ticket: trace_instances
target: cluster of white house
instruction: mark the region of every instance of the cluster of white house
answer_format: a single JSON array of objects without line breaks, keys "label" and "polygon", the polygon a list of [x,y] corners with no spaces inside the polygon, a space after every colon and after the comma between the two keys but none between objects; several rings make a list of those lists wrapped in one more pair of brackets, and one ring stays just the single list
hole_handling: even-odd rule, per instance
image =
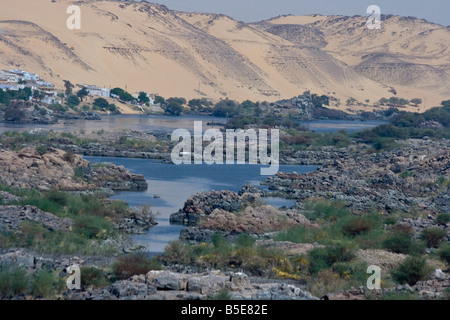
[{"label": "cluster of white house", "polygon": [[[44,103],[50,104],[55,103],[62,103],[62,100],[58,96],[57,91],[53,84],[44,80],[40,79],[39,75],[22,70],[18,69],[13,69],[9,70],[0,70],[0,89],[7,90],[16,90],[23,89],[28,86],[32,91],[37,90],[45,96],[40,100]],[[30,96],[30,101],[32,98]]]},{"label": "cluster of white house", "polygon": [[[107,88],[100,88],[93,85],[89,85],[83,84],[81,85],[77,85],[81,88],[86,88],[86,89],[89,93],[90,94],[94,96],[118,98],[118,96],[114,94],[111,94],[111,89]],[[155,99],[155,95],[147,92],[144,92],[149,99],[149,104],[154,104]],[[130,95],[137,100],[139,98],[140,92],[136,92]],[[133,104],[137,104],[137,102],[130,102]]]},{"label": "cluster of white house", "polygon": [[[15,90],[15,91],[29,87],[32,91],[37,90],[45,96],[40,101],[47,104],[61,104],[62,100],[60,96],[58,96],[58,91],[51,82],[47,82],[41,79],[38,74],[34,74],[23,70],[15,69],[9,70],[0,70],[0,89],[7,90]],[[105,88],[100,88],[93,85],[77,85],[81,88],[86,88],[90,95],[107,98],[115,96],[110,93],[111,89]],[[150,100],[149,103],[154,104],[155,95],[146,92],[147,96]],[[138,99],[140,92],[131,95],[135,98]],[[33,100],[31,96],[29,100]],[[131,103],[137,104],[137,102],[133,102]]]}]

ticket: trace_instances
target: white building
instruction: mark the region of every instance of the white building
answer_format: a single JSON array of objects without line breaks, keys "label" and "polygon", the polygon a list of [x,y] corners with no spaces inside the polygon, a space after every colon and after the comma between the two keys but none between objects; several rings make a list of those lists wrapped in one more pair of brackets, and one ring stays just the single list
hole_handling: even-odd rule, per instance
[{"label": "white building", "polygon": [[15,75],[20,79],[18,80],[36,81],[40,80],[39,79],[39,75],[37,74],[30,73],[26,71],[17,69],[12,69],[7,71]]},{"label": "white building", "polygon": [[111,90],[107,88],[99,88],[93,85],[79,85],[79,87],[84,88],[82,87],[86,88],[90,95],[97,96],[109,98],[110,96],[110,92]]}]

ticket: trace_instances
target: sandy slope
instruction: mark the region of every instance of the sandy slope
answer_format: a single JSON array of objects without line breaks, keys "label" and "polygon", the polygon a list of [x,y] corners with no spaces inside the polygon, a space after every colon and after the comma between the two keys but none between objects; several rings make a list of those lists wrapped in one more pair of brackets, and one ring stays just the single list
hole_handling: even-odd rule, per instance
[{"label": "sandy slope", "polygon": [[[0,68],[18,67],[39,73],[43,77],[61,86],[64,78],[76,83],[86,83],[109,87],[121,86],[131,91],[144,90],[166,96],[201,97],[261,100],[272,101],[300,94],[305,90],[332,95],[341,100],[340,108],[346,108],[345,100],[351,96],[362,102],[368,99],[372,102],[392,95],[388,90],[393,86],[403,98],[427,98],[427,107],[450,97],[448,76],[450,68],[448,45],[450,39],[448,29],[421,20],[392,17],[385,24],[387,29],[373,35],[360,25],[364,18],[309,16],[298,17],[290,16],[277,18],[254,25],[238,22],[226,16],[176,12],[156,4],[101,1],[76,1],[82,11],[82,29],[73,31],[66,28],[66,7],[74,1],[62,0],[53,3],[49,0],[0,0]],[[384,72],[387,66],[390,72]]]}]

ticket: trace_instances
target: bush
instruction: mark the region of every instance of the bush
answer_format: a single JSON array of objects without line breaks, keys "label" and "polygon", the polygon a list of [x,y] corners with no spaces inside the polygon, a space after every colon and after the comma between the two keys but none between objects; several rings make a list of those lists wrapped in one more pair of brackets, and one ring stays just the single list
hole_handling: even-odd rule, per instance
[{"label": "bush", "polygon": [[392,271],[393,278],[397,283],[402,284],[409,284],[410,286],[415,285],[419,281],[425,280],[429,276],[431,272],[431,268],[427,265],[425,257],[415,256],[410,256],[405,259],[396,269]]},{"label": "bush", "polygon": [[84,168],[80,166],[76,166],[78,167],[74,168],[74,178],[77,179],[83,179],[84,177]]},{"label": "bush", "polygon": [[319,272],[320,270],[330,268],[334,263],[341,262],[347,262],[353,259],[355,256],[350,248],[342,244],[335,244],[337,245],[328,246],[324,248],[318,248],[311,250],[308,254],[309,268],[310,272],[314,274]]},{"label": "bush", "polygon": [[307,214],[307,218],[311,220],[316,220],[320,219],[328,221],[335,221],[340,218],[350,215],[350,212],[342,207],[339,203],[330,203],[321,201],[315,204],[314,203],[314,208],[312,213]]},{"label": "bush", "polygon": [[362,217],[358,216],[354,216],[347,220],[344,224],[343,228],[343,232],[345,235],[354,237],[360,234],[366,233],[371,230],[375,228],[379,223],[379,217],[372,215],[367,215]]},{"label": "bush", "polygon": [[80,271],[81,273],[81,284],[83,288],[90,286],[97,287],[102,287],[106,286],[110,283],[109,282],[106,278],[104,272],[100,269],[93,267],[82,267]]},{"label": "bush", "polygon": [[450,264],[450,244],[446,244],[440,248],[437,252],[437,253],[441,260],[445,261],[448,264]]},{"label": "bush", "polygon": [[421,237],[427,242],[427,246],[430,247],[437,247],[442,240],[446,237],[447,233],[445,230],[438,228],[425,228],[427,229],[423,229],[421,233]]},{"label": "bush", "polygon": [[73,108],[79,105],[81,101],[78,96],[74,95],[70,95],[67,99],[67,105],[71,108]]},{"label": "bush", "polygon": [[27,276],[26,271],[20,268],[15,267],[8,265],[0,265],[0,296],[5,298],[9,298],[23,294],[27,293],[28,284],[28,280]]},{"label": "bush", "polygon": [[437,224],[441,224],[444,225],[450,222],[450,214],[446,213],[442,213],[444,214],[440,214],[436,217],[435,221]]},{"label": "bush", "polygon": [[102,110],[108,108],[109,104],[107,100],[103,98],[96,98],[93,103],[94,109],[95,110]]},{"label": "bush", "polygon": [[115,275],[118,279],[127,279],[134,275],[138,275],[145,274],[152,270],[161,270],[162,268],[161,264],[157,260],[146,257],[148,256],[143,252],[137,252],[132,254],[118,258],[116,263],[113,266],[113,271]]},{"label": "bush", "polygon": [[74,225],[75,226],[74,231],[89,239],[96,238],[103,238],[112,231],[112,227],[111,223],[102,217],[93,215],[83,215],[77,218]]},{"label": "bush", "polygon": [[211,297],[211,300],[232,300],[232,297],[228,289],[224,288],[223,288],[219,290],[215,295]]},{"label": "bush", "polygon": [[48,148],[49,147],[44,146],[40,145],[42,146],[37,146],[35,149],[37,154],[39,154],[41,156],[45,154],[49,151]]},{"label": "bush", "polygon": [[383,243],[383,248],[384,248],[391,252],[396,253],[409,254],[411,250],[412,245],[412,241],[410,236],[409,235],[402,232],[395,232],[386,239]]},{"label": "bush", "polygon": [[69,196],[66,193],[55,190],[52,190],[44,194],[44,199],[47,199],[62,206],[66,206],[67,205],[69,200]]},{"label": "bush", "polygon": [[53,294],[54,290],[54,284],[56,283],[54,275],[50,272],[46,270],[40,270],[34,277],[32,285],[33,293],[35,296],[40,297],[49,297]]}]

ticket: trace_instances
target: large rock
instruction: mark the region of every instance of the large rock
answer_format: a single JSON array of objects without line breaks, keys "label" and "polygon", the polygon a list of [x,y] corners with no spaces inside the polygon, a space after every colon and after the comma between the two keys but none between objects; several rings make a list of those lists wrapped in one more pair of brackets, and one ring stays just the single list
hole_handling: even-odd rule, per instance
[{"label": "large rock", "polygon": [[237,194],[230,191],[213,191],[215,190],[207,192],[200,192],[189,198],[185,203],[183,209],[178,212],[171,215],[170,220],[173,223],[189,225],[195,225],[202,219],[209,215],[216,209],[220,209],[232,212],[240,210],[241,206],[240,203],[242,198]]},{"label": "large rock", "polygon": [[200,227],[205,229],[218,230],[241,233],[261,234],[279,230],[297,225],[312,225],[308,219],[301,214],[290,211],[281,211],[271,206],[265,205],[252,208],[254,207],[247,207],[241,212],[234,213],[220,209],[215,209],[210,215],[206,217],[205,221],[201,223]]},{"label": "large rock", "polygon": [[[0,150],[0,184],[16,187],[27,188],[34,188],[44,191],[54,189],[76,191],[90,190],[101,187],[107,187],[114,190],[142,190],[147,188],[147,183],[142,175],[133,174],[124,168],[113,165],[91,168],[89,162],[78,155],[69,153],[65,151],[56,149],[51,149],[45,154],[38,153],[34,147],[27,147],[18,152],[7,150]],[[75,177],[75,168],[82,168],[83,177]]]},{"label": "large rock", "polygon": [[73,224],[73,220],[68,218],[60,218],[50,213],[41,211],[41,210],[33,206],[26,205],[24,206],[0,206],[0,225],[6,230],[15,231],[19,230],[23,221],[28,221],[37,223],[49,230],[57,230],[68,231]]},{"label": "large rock", "polygon": [[213,298],[223,290],[227,290],[233,300],[319,300],[299,287],[283,283],[275,282],[265,279],[261,279],[256,283],[252,283],[246,274],[239,272],[226,274],[220,271],[213,270],[203,273],[194,273],[190,274],[165,271],[151,271],[145,275],[136,275],[126,280],[118,281],[108,287],[101,289],[89,288],[85,291],[77,292],[70,292],[64,297],[67,299],[96,300],[113,299],[126,300],[205,300]]}]

